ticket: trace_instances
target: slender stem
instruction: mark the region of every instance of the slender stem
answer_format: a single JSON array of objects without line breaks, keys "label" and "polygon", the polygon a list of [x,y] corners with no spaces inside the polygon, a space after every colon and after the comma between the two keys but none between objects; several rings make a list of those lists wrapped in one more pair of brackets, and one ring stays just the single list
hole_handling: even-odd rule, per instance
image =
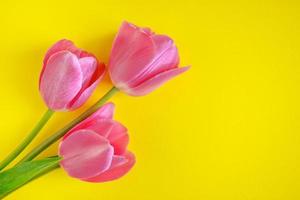
[{"label": "slender stem", "polygon": [[40,131],[45,125],[54,113],[54,111],[49,109],[44,113],[44,114],[40,120],[32,130],[22,142],[17,146],[15,150],[10,153],[0,164],[0,171],[4,168],[16,158],[31,142],[37,135]]},{"label": "slender stem", "polygon": [[118,90],[117,88],[113,87],[100,99],[93,105],[79,116],[69,123],[64,127],[43,141],[41,144],[36,147],[23,158],[18,164],[21,163],[32,160],[34,158],[42,152],[48,147],[52,144],[58,140],[63,136],[72,128],[77,124],[98,110],[98,108],[102,106],[105,102],[113,96]]}]

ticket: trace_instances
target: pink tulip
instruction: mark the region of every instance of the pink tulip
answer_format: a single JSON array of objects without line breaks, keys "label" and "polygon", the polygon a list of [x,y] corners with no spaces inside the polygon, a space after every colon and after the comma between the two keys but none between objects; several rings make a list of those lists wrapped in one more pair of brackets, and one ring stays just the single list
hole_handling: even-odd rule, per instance
[{"label": "pink tulip", "polygon": [[160,86],[165,82],[174,77],[186,71],[189,67],[178,68],[179,58],[177,49],[171,38],[167,36],[154,34],[149,28],[140,28],[127,22],[123,22],[113,44],[109,64],[109,72],[113,83],[117,88],[126,93],[133,96],[140,96],[149,93]]},{"label": "pink tulip", "polygon": [[59,155],[63,158],[59,165],[71,176],[89,182],[102,182],[114,180],[126,174],[133,166],[135,162],[135,158],[133,154],[127,151],[127,146],[129,139],[127,129],[121,124],[113,120],[114,105],[111,102],[102,107],[95,113],[80,123],[68,132],[64,137],[59,146]]},{"label": "pink tulip", "polygon": [[86,101],[98,84],[103,76],[105,71],[104,63],[98,63],[97,59],[93,55],[78,48],[69,40],[60,40],[49,49],[45,56],[43,64],[43,68],[40,75],[39,87],[41,95],[49,108],[53,110],[73,110],[81,106]]}]

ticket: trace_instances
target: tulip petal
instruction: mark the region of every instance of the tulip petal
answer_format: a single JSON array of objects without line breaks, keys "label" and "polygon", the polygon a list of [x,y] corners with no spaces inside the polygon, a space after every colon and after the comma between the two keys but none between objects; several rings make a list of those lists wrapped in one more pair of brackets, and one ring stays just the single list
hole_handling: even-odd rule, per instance
[{"label": "tulip petal", "polygon": [[89,84],[91,79],[97,68],[97,60],[93,57],[83,57],[85,58],[80,58],[79,61],[81,68],[83,76],[83,79],[82,88],[84,88]]},{"label": "tulip petal", "polygon": [[[42,70],[40,74],[40,79],[44,72],[46,64],[47,64],[49,58],[54,54],[61,51],[68,51],[74,54],[79,58],[85,57],[89,57],[93,56],[93,55],[76,47],[72,41],[66,39],[62,39],[57,42],[49,49],[48,50],[44,58],[43,62],[43,66]],[[40,83],[40,80],[39,81]]]},{"label": "tulip petal", "polygon": [[125,153],[126,151],[127,146],[129,142],[129,136],[127,132],[127,128],[122,125],[122,124],[115,121],[113,121],[113,126],[110,130],[106,137],[109,140],[111,145],[113,146],[115,151],[115,155],[121,155]]},{"label": "tulip petal", "polygon": [[82,84],[82,74],[79,63],[77,58],[74,54],[67,51],[61,51],[54,54],[50,57],[44,70],[44,72],[41,78],[40,86],[40,90],[41,94],[49,108],[56,110],[65,110],[70,101],[77,95],[81,88]]},{"label": "tulip petal", "polygon": [[123,176],[134,166],[135,162],[135,158],[134,154],[128,152],[123,156],[114,156],[113,159],[111,166],[109,169],[102,173],[97,176],[90,178],[86,179],[82,179],[82,180],[90,182],[102,182],[111,181],[119,178]]},{"label": "tulip petal", "polygon": [[150,28],[146,27],[140,29],[150,36],[155,34]]},{"label": "tulip petal", "polygon": [[113,103],[107,103],[101,107],[94,113],[90,116],[78,124],[73,128],[66,134],[65,134],[63,138],[65,139],[67,137],[72,133],[81,129],[87,129],[100,119],[112,119],[114,114],[115,106]]},{"label": "tulip petal", "polygon": [[138,75],[136,82],[135,81],[136,86],[140,84],[151,77],[163,72],[177,67],[179,62],[179,59],[177,47],[174,44],[172,40],[168,36],[162,35],[153,35],[152,38],[155,44],[155,55],[150,63],[144,67],[143,71]]},{"label": "tulip petal", "polygon": [[[105,68],[103,63],[100,63],[96,70],[93,74],[88,74],[91,73],[86,70],[82,72],[84,73],[82,74],[86,74],[87,77],[90,76],[90,78],[89,80],[85,79],[81,90],[75,98],[70,102],[69,106],[71,110],[73,110],[79,107],[84,103],[86,102],[86,101],[91,95],[96,88],[99,83],[103,77],[105,73]],[[85,58],[83,58],[78,61],[85,59]],[[91,57],[86,57],[86,58],[90,58]]]},{"label": "tulip petal", "polygon": [[[114,148],[115,152],[116,155],[120,155],[124,153],[125,153],[129,140],[129,138],[126,127],[125,127],[120,123],[116,121],[108,119],[102,119],[104,118],[100,119],[97,119],[91,120],[82,124],[82,126],[78,126],[75,130],[84,129],[90,130],[108,139],[110,143]],[[74,130],[71,130],[69,134],[67,135],[72,135]]]},{"label": "tulip petal", "polygon": [[81,130],[76,132],[75,132],[61,142],[59,148],[59,155],[63,157],[63,159],[60,163],[61,167],[71,176],[77,178],[84,179],[93,177],[107,170],[111,165],[113,157],[114,151],[108,140],[96,133],[92,131],[88,130]]},{"label": "tulip petal", "polygon": [[180,67],[182,68],[177,68],[166,71],[155,76],[142,83],[136,87],[132,88],[129,88],[123,92],[133,96],[141,96],[147,94],[151,92],[162,85],[164,83],[174,77],[188,70],[190,68],[188,67]]},{"label": "tulip petal", "polygon": [[112,119],[114,114],[115,107],[114,103],[110,103],[112,102],[108,103],[107,103],[100,107],[100,109],[94,113],[89,117],[91,119],[96,118],[100,119],[98,118]]},{"label": "tulip petal", "polygon": [[109,64],[109,70],[112,81],[119,89],[126,87],[127,82],[134,80],[136,76],[140,73],[144,66],[150,62],[153,57],[155,50],[153,41],[149,35],[145,32],[131,24],[124,22],[121,27],[115,40],[113,46],[111,53]]},{"label": "tulip petal", "polygon": [[156,74],[157,74],[164,71],[168,69],[171,69],[177,67],[179,63],[179,57],[177,48],[174,43],[172,39],[167,36],[163,35],[155,35],[151,38],[153,38],[156,48],[156,56],[154,59],[154,61],[149,68],[152,68],[151,73]]},{"label": "tulip petal", "polygon": [[64,39],[62,39],[53,45],[47,52],[44,58],[44,65],[46,65],[49,58],[54,54],[60,51],[69,51],[74,54],[77,55],[79,55],[81,51],[81,50],[76,47],[72,41]]}]

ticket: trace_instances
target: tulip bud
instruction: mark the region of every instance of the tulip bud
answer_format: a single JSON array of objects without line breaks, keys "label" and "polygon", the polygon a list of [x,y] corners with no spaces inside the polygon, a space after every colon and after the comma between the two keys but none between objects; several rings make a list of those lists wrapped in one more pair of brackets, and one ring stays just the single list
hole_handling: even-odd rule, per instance
[{"label": "tulip bud", "polygon": [[69,131],[64,137],[59,146],[59,155],[63,158],[59,165],[72,177],[80,179],[84,181],[93,182],[102,182],[114,180],[126,174],[133,166],[135,162],[135,156],[127,150],[127,146],[129,139],[127,129],[121,124],[112,119],[114,108],[113,104],[109,103],[102,107],[96,112]]},{"label": "tulip bud", "polygon": [[49,108],[56,111],[69,110],[73,110],[81,106],[86,101],[98,84],[103,76],[105,71],[104,63],[98,63],[97,59],[93,55],[78,48],[69,40],[60,40],[48,50],[44,59],[42,71],[40,75],[39,88],[42,97]]},{"label": "tulip bud", "polygon": [[110,76],[115,87],[128,94],[134,96],[139,96],[147,94],[154,90],[170,79],[186,71],[189,67],[178,68],[179,58],[177,48],[172,40],[167,36],[154,34],[149,28],[140,28],[127,22],[123,22],[114,41],[112,49],[108,68]]}]

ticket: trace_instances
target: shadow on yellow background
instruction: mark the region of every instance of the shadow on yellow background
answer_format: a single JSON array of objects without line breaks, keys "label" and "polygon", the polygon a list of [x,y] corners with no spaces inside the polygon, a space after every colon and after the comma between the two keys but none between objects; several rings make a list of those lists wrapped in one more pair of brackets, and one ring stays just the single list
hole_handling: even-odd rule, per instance
[{"label": "shadow on yellow background", "polygon": [[[44,53],[53,43],[62,38],[71,39],[80,47],[92,52],[101,60],[107,63],[113,37],[123,19],[141,26],[149,26],[156,32],[170,35],[175,41],[179,49],[182,66],[192,64],[191,70],[171,81],[156,91],[145,97],[133,98],[120,93],[113,97],[112,101],[116,103],[116,118],[127,126],[131,134],[130,149],[137,155],[137,164],[129,174],[118,181],[99,184],[92,184],[69,178],[63,170],[59,169],[31,183],[9,196],[7,200],[70,199],[79,200],[116,199],[167,199],[190,200],[194,199],[215,200],[295,200],[300,198],[300,163],[299,159],[300,109],[300,64],[299,60],[300,4],[296,1],[198,1],[194,0],[176,1],[103,1],[99,0],[73,1],[36,1],[32,0],[2,2],[0,8],[1,31],[0,36],[0,87],[2,95],[0,99],[1,123],[0,157],[4,156],[25,136],[42,114],[46,108],[38,92],[38,78]],[[108,76],[83,108],[73,113],[57,113],[29,149],[73,118],[94,102],[110,88],[111,84]],[[46,152],[42,156],[52,155],[56,153],[57,143]]]}]

